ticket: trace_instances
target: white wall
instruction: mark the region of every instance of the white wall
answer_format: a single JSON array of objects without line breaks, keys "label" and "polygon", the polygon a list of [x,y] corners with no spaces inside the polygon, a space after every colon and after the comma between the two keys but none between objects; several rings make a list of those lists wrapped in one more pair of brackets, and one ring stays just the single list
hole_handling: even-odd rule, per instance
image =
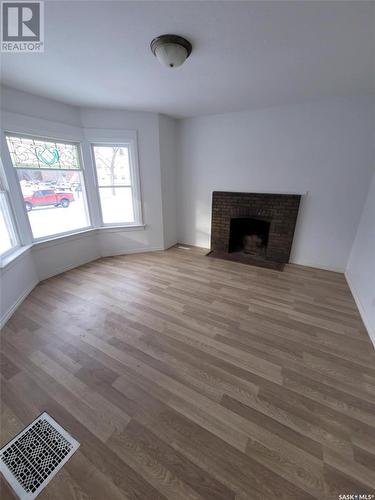
[{"label": "white wall", "polygon": [[177,226],[177,160],[177,128],[178,124],[177,120],[171,118],[165,115],[159,115],[159,129],[161,173],[162,200],[163,216],[164,240],[164,247],[169,248],[178,242]]},{"label": "white wall", "polygon": [[44,242],[34,246],[31,252],[33,257],[36,270],[39,280],[43,280],[55,275],[96,259],[101,256],[96,240],[97,235],[94,230],[89,232],[70,236],[66,238]]},{"label": "white wall", "polygon": [[361,97],[348,99],[340,98],[298,105],[187,119],[181,121],[179,132],[180,149],[178,211],[179,240],[184,243],[206,247],[210,246],[210,223],[212,190],[256,192],[278,192],[309,193],[302,200],[291,257],[292,262],[305,265],[344,271],[355,235],[373,167],[372,148],[372,135],[374,116],[374,103],[370,98]]},{"label": "white wall", "polygon": [[39,280],[34,261],[31,251],[26,251],[10,264],[6,267],[0,270],[0,327],[2,327],[23,300],[31,291],[35,287]]},{"label": "white wall", "polygon": [[79,108],[49,99],[33,95],[5,86],[1,86],[0,99],[1,110],[16,113],[34,118],[38,118],[69,125],[80,126],[81,124]]},{"label": "white wall", "polygon": [[367,198],[351,253],[346,272],[346,277],[370,336],[375,346],[375,173],[374,173]]}]

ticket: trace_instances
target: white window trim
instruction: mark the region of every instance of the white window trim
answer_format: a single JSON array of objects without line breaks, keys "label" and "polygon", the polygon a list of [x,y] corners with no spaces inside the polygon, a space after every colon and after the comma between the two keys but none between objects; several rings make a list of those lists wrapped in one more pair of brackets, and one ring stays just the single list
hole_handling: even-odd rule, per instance
[{"label": "white window trim", "polygon": [[[100,213],[100,227],[104,228],[109,227],[143,227],[142,199],[141,194],[140,172],[138,158],[138,148],[136,131],[107,131],[104,132],[91,130],[87,132],[87,139],[90,144],[91,159],[94,171],[95,184]],[[94,146],[119,146],[127,147],[129,152],[130,168],[132,195],[134,215],[134,223],[126,223],[126,221],[117,223],[104,223],[99,193],[99,185],[94,150]]]},{"label": "white window trim", "polygon": [[16,223],[18,232],[19,240],[21,246],[26,246],[32,244],[32,234],[29,220],[25,210],[23,198],[17,175],[13,166],[6,139],[6,133],[2,131],[1,135],[2,157],[5,181],[7,184],[10,195],[10,202]]},{"label": "white window trim", "polygon": [[[91,205],[88,199],[89,197],[87,187],[85,165],[83,161],[81,142],[63,138],[59,138],[46,135],[27,133],[12,132],[7,129],[3,134],[6,147],[6,151],[9,158],[14,180],[15,178],[18,189],[18,194],[22,202],[23,213],[27,220],[29,228],[29,233],[31,237],[31,243],[38,243],[49,240],[76,234],[86,230],[94,229],[92,222]],[[7,136],[23,138],[28,138],[38,140],[48,140],[73,145],[77,147],[78,156],[81,168],[79,170],[83,177],[85,189],[85,193],[84,193],[89,224],[86,226],[74,229],[74,230],[51,234],[40,237],[34,237],[29,219],[24,205],[22,192],[17,173],[17,168],[14,167],[11,158],[6,138]],[[45,169],[48,170],[62,170],[60,169]]]},{"label": "white window trim", "polygon": [[3,215],[7,229],[9,231],[12,244],[11,248],[0,254],[0,260],[2,261],[10,256],[15,251],[20,248],[20,241],[18,228],[14,214],[13,208],[9,194],[9,188],[2,159],[0,157],[0,194],[4,195],[5,205],[5,212]]},{"label": "white window trim", "polygon": [[20,248],[20,243],[16,224],[10,200],[8,191],[0,188],[0,194],[4,195],[5,201],[5,212],[3,214],[7,228],[10,234],[11,240],[14,244],[9,249],[2,253],[0,253],[0,260],[6,259],[15,251]]}]

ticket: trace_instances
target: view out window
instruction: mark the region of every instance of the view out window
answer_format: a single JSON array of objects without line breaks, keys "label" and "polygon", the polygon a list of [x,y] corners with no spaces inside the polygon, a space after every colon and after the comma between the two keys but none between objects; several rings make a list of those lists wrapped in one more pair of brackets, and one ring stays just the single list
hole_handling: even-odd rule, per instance
[{"label": "view out window", "polygon": [[2,173],[0,170],[0,255],[3,255],[7,253],[18,244],[18,241],[14,227],[14,222],[11,214],[7,191],[6,190],[1,177]]},{"label": "view out window", "polygon": [[131,164],[130,149],[127,145],[94,145],[93,149],[97,178],[102,217],[103,224],[132,224],[139,223],[139,197],[136,193],[136,185],[134,171]]},{"label": "view out window", "polygon": [[22,137],[7,135],[7,142],[13,165],[16,170],[33,235],[35,239],[71,232],[88,227],[90,223],[88,214],[82,169],[79,152],[78,145],[73,143],[57,142],[53,140]]}]

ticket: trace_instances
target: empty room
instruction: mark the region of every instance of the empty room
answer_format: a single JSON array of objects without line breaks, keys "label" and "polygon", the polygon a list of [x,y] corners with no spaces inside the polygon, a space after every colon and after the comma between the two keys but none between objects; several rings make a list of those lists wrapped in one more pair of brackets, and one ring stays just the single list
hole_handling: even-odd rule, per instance
[{"label": "empty room", "polygon": [[0,493],[1,499],[104,500],[375,500],[375,1],[355,0],[205,0],[199,1],[11,0],[1,2],[0,173]]}]

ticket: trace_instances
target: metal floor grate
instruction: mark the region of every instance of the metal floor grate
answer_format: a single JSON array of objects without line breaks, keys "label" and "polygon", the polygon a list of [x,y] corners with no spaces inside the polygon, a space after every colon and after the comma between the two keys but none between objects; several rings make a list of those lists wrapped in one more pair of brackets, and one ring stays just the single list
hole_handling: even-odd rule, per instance
[{"label": "metal floor grate", "polygon": [[51,417],[47,413],[43,413],[0,450],[0,471],[20,499],[32,499],[37,496],[79,447],[79,443],[74,439]]}]

